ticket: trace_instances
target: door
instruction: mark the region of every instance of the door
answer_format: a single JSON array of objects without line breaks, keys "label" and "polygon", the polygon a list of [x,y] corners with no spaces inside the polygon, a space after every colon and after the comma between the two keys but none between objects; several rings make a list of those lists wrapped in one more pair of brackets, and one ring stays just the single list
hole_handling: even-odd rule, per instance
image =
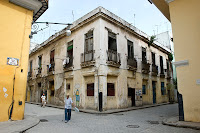
[{"label": "door", "polygon": [[154,81],[152,81],[152,85],[153,93],[153,104],[157,103],[156,102],[156,82]]},{"label": "door", "polygon": [[135,89],[132,89],[132,93],[131,98],[132,102],[132,106],[135,106]]}]

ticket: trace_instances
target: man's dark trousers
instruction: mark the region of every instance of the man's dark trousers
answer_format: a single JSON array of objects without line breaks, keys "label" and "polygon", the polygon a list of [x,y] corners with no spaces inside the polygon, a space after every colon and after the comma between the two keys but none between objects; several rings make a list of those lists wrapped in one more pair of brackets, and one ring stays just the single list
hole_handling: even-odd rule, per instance
[{"label": "man's dark trousers", "polygon": [[71,119],[71,109],[66,109],[65,107],[65,120],[68,121]]}]

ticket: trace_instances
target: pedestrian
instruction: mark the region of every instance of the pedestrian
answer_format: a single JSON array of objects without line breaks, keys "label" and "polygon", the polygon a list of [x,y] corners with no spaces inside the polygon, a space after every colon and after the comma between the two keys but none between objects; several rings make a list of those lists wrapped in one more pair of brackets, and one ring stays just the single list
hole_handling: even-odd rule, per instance
[{"label": "pedestrian", "polygon": [[69,94],[67,94],[67,97],[65,99],[65,123],[67,123],[71,118],[71,110],[73,105],[73,101],[72,100],[69,96]]},{"label": "pedestrian", "polygon": [[42,101],[42,106],[44,109],[46,102],[46,97],[44,93],[43,94],[41,97]]}]

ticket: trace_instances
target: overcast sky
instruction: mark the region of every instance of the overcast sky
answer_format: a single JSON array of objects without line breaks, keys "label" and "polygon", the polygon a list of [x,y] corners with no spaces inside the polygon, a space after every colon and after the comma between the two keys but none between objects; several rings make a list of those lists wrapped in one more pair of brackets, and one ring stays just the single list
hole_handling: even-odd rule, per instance
[{"label": "overcast sky", "polygon": [[[136,27],[149,35],[152,35],[166,31],[171,31],[171,26],[169,22],[162,14],[154,5],[149,3],[148,0],[49,0],[49,9],[36,21],[39,22],[54,22],[67,23],[71,23],[86,14],[99,6],[101,6],[114,13],[115,14],[133,25],[134,25],[134,21]],[[46,40],[50,36],[56,32],[57,32],[65,27],[66,26],[56,25],[49,25],[51,26],[41,31],[36,35],[35,34],[31,40],[31,41],[39,44]],[[39,24],[39,29],[46,27],[47,26],[43,24]]]}]

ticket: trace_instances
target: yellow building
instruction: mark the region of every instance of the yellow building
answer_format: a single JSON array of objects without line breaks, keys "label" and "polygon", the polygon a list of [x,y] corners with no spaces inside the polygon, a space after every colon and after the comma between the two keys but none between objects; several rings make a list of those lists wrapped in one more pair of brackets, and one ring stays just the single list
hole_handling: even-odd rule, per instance
[{"label": "yellow building", "polygon": [[182,119],[186,121],[200,122],[200,69],[199,71],[200,65],[199,61],[200,51],[199,53],[200,47],[200,13],[199,15],[200,9],[200,0],[151,0],[165,16],[171,21],[174,39],[175,57],[176,62],[174,63],[176,67],[177,72],[178,86],[178,92],[182,95],[183,101],[183,110],[179,112],[184,112],[184,115],[182,115]]},{"label": "yellow building", "polygon": [[24,115],[25,98],[26,88],[27,75],[28,65],[29,47],[30,41],[29,36],[31,32],[31,25],[32,21],[36,21],[48,8],[48,0],[0,0],[0,14],[1,18],[0,25],[0,43],[1,41],[0,48],[1,52],[0,53],[0,121],[6,121],[9,119],[15,120],[19,120],[23,119]]}]

